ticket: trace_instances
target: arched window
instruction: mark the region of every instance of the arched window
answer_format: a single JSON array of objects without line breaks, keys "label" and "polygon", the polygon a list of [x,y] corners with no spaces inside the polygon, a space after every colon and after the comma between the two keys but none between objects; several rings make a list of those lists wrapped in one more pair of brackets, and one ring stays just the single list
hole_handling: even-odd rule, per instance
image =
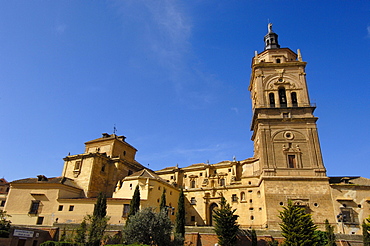
[{"label": "arched window", "polygon": [[222,179],[221,178],[219,182],[220,186],[225,186],[225,179],[223,178]]},{"label": "arched window", "polygon": [[291,94],[292,106],[294,107],[298,107],[297,95],[296,92],[292,92]]},{"label": "arched window", "polygon": [[278,93],[279,91],[279,97],[280,107],[287,107],[286,92],[284,87],[280,87]]},{"label": "arched window", "polygon": [[245,192],[241,192],[241,201],[245,201]]},{"label": "arched window", "polygon": [[191,183],[191,188],[195,188],[195,180],[192,180]]},{"label": "arched window", "polygon": [[274,93],[269,93],[269,99],[270,107],[273,108],[275,107],[275,98]]}]

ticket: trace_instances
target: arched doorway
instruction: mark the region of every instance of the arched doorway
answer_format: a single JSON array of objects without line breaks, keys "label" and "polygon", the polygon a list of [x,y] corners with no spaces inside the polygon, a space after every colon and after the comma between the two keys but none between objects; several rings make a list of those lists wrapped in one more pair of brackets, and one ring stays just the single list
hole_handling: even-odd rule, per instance
[{"label": "arched doorway", "polygon": [[213,219],[214,209],[217,208],[218,208],[218,207],[217,203],[212,203],[210,206],[209,211],[210,215],[209,220],[210,223],[209,224],[211,227],[213,224]]}]

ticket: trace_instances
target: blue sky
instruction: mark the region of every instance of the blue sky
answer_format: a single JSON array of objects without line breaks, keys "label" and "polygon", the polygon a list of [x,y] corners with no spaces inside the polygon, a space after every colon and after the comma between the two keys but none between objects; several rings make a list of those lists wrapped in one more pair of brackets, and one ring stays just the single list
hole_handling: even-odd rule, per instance
[{"label": "blue sky", "polygon": [[60,176],[65,155],[84,153],[84,142],[98,138],[105,132],[112,133],[115,124],[118,135],[126,135],[127,141],[138,149],[136,160],[154,170],[177,164],[181,167],[203,162],[215,163],[235,157],[242,160],[253,156],[253,144],[250,139],[251,103],[248,89],[251,60],[255,51],[263,51],[263,37],[267,32],[268,20],[274,23],[274,30],[279,36],[280,45],[294,50],[301,49],[303,60],[308,62],[306,72],[311,101],[317,104],[315,115],[319,117],[318,126],[324,160],[328,175],[364,176],[369,178],[370,130],[370,1],[255,1],[211,0],[177,1],[167,0],[157,1],[127,0],[123,1],[3,1],[0,8],[0,156],[1,175],[9,181],[43,174],[47,176]]}]

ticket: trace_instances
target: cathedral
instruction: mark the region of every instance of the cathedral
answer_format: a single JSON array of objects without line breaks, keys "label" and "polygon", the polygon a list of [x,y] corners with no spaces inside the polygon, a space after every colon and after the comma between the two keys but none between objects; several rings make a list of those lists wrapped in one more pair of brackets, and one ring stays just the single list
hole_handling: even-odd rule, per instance
[{"label": "cathedral", "polygon": [[280,48],[278,37],[269,23],[268,33],[264,36],[264,51],[255,54],[251,63],[251,76],[248,88],[251,96],[253,114],[251,123],[252,139],[254,146],[254,156],[244,160],[230,160],[212,164],[208,163],[199,163],[184,167],[174,166],[155,171],[146,168],[135,160],[136,149],[127,142],[124,136],[105,133],[99,138],[85,143],[85,152],[77,155],[69,155],[64,158],[64,165],[61,176],[52,178],[43,176],[12,181],[4,208],[12,217],[13,225],[33,227],[60,227],[79,224],[86,214],[91,214],[98,194],[103,191],[107,197],[107,211],[111,225],[124,225],[128,214],[130,201],[136,186],[139,186],[141,197],[141,207],[159,207],[161,194],[165,191],[171,218],[174,222],[180,188],[183,188],[186,198],[186,225],[204,227],[213,225],[212,214],[223,196],[239,216],[238,221],[240,228],[264,230],[280,230],[278,214],[289,200],[308,211],[319,228],[323,229],[326,218],[335,228],[336,233],[349,234],[362,234],[361,222],[370,215],[370,180],[362,177],[328,177],[323,161],[316,122],[318,119],[314,114],[316,106],[310,102],[305,70],[306,64],[299,49],[295,52],[288,48]]}]

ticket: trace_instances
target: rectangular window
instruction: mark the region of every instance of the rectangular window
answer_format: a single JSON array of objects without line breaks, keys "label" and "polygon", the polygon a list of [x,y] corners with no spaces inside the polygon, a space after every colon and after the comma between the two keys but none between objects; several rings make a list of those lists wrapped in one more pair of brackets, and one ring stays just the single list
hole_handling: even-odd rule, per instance
[{"label": "rectangular window", "polygon": [[63,209],[63,205],[59,205],[58,210],[58,211],[62,211]]},{"label": "rectangular window", "polygon": [[36,224],[38,225],[42,225],[43,223],[44,217],[38,217],[37,220]]},{"label": "rectangular window", "polygon": [[355,218],[353,211],[353,209],[351,208],[341,208],[341,213],[339,217],[337,215],[338,219],[338,222],[342,222],[339,220],[343,220],[344,223],[356,223]]},{"label": "rectangular window", "polygon": [[74,209],[74,205],[70,205],[69,207],[69,211],[73,211]]},{"label": "rectangular window", "polygon": [[236,194],[232,194],[232,200],[233,202],[237,202],[237,195]]},{"label": "rectangular window", "polygon": [[191,221],[194,222],[195,222],[195,216],[191,216]]},{"label": "rectangular window", "polygon": [[288,164],[289,168],[297,168],[296,161],[296,155],[288,155]]},{"label": "rectangular window", "polygon": [[32,201],[31,202],[31,206],[29,212],[29,214],[38,214],[38,213],[40,202],[39,200],[34,200]]},{"label": "rectangular window", "polygon": [[0,206],[3,207],[5,206],[5,202],[7,201],[3,200],[2,199]]},{"label": "rectangular window", "polygon": [[129,212],[130,208],[130,205],[128,204],[124,204],[122,217],[128,217]]},{"label": "rectangular window", "polygon": [[80,170],[81,166],[81,161],[76,161],[75,164],[74,170]]},{"label": "rectangular window", "polygon": [[220,179],[219,183],[220,181],[220,186],[225,186],[225,179],[223,178],[221,179]]},{"label": "rectangular window", "polygon": [[196,201],[195,197],[191,197],[190,204],[192,205],[196,205]]}]

